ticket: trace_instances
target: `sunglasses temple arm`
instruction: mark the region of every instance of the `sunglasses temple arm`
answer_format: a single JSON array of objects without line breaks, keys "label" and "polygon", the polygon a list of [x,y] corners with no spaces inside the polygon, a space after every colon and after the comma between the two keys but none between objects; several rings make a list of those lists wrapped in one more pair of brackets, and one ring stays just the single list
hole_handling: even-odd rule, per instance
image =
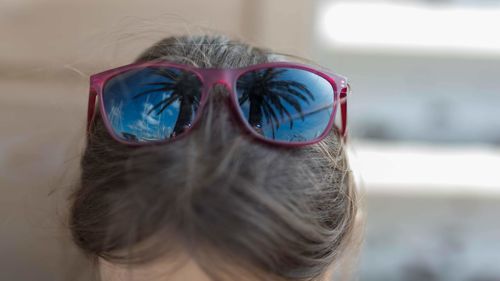
[{"label": "sunglasses temple arm", "polygon": [[341,117],[341,130],[340,132],[343,139],[345,142],[347,139],[347,95],[349,94],[350,90],[350,86],[348,85],[347,87],[343,88],[340,94]]},{"label": "sunglasses temple arm", "polygon": [[89,92],[88,110],[87,115],[87,129],[86,127],[87,135],[90,131],[91,126],[93,119],[93,118],[95,111],[95,103],[97,95],[97,94],[94,89],[91,88]]}]

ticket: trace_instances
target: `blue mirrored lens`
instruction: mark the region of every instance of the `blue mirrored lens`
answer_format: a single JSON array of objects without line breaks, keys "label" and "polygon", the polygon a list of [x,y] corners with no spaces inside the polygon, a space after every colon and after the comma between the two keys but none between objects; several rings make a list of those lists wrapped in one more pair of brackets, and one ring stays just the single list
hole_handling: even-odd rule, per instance
[{"label": "blue mirrored lens", "polygon": [[113,131],[118,138],[128,142],[144,142],[159,141],[175,137],[191,126],[196,115],[201,99],[202,83],[195,74],[184,70],[170,67],[151,67],[142,69],[127,71],[112,78],[104,85],[103,94],[103,102],[106,114]]},{"label": "blue mirrored lens", "polygon": [[334,90],[331,84],[324,78],[314,73],[302,69],[278,67],[279,68],[266,68],[248,72],[238,78],[237,83],[237,94],[241,112],[245,119],[253,130],[264,137],[273,140],[288,142],[305,142],[315,140],[327,129],[334,107]]}]

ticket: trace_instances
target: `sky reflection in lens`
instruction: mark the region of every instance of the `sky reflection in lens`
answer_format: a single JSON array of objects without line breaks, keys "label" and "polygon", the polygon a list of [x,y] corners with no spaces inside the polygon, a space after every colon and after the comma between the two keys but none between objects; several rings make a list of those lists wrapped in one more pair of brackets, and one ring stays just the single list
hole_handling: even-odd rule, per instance
[{"label": "sky reflection in lens", "polygon": [[274,140],[296,142],[313,140],[320,136],[326,129],[333,110],[334,94],[331,84],[321,76],[305,70],[290,68],[269,68],[247,72],[237,80],[237,93],[241,111],[253,130],[267,138]]},{"label": "sky reflection in lens", "polygon": [[191,126],[201,99],[201,82],[195,74],[180,69],[168,67],[152,67],[143,69],[128,71],[113,78],[105,85],[103,94],[104,106],[112,128],[117,136],[123,140],[131,142],[159,141],[175,137]]}]

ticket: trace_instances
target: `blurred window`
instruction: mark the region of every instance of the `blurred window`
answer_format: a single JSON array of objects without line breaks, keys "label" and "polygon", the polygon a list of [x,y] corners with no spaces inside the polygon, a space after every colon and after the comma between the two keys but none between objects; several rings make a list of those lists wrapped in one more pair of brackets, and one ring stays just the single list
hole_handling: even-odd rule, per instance
[{"label": "blurred window", "polygon": [[353,94],[350,100],[350,126],[352,136],[367,139],[453,143],[479,143],[500,144],[500,82],[500,36],[496,35],[500,26],[500,1],[445,1],[332,1],[324,0],[317,2],[315,33],[315,49],[316,59],[350,78],[353,86]]}]

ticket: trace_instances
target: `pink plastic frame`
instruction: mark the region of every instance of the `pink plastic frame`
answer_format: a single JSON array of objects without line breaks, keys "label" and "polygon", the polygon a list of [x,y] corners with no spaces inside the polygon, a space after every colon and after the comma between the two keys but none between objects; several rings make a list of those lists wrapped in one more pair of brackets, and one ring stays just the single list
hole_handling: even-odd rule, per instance
[{"label": "pink plastic frame", "polygon": [[[336,114],[339,102],[341,106],[341,123],[340,134],[344,142],[347,140],[347,102],[346,98],[350,91],[350,87],[345,77],[332,73],[328,73],[303,64],[288,62],[277,62],[258,64],[242,68],[223,69],[209,68],[199,68],[187,65],[174,63],[162,60],[163,61],[153,61],[134,63],[115,68],[95,74],[90,77],[90,85],[87,120],[87,133],[89,133],[95,113],[96,98],[99,98],[99,108],[102,118],[107,129],[111,136],[117,141],[121,143],[133,146],[140,146],[158,144],[162,144],[174,141],[188,134],[197,125],[204,107],[207,101],[209,90],[213,85],[219,83],[225,86],[230,93],[230,97],[228,102],[233,115],[244,130],[251,136],[256,139],[265,143],[288,147],[294,147],[314,144],[325,138],[329,133],[334,125],[334,118]],[[202,89],[200,105],[197,113],[191,127],[187,129],[174,138],[165,140],[140,143],[127,142],[116,136],[106,115],[103,100],[103,89],[107,81],[120,74],[131,70],[155,66],[168,66],[192,72],[198,76],[202,83]],[[326,129],[318,138],[305,142],[293,142],[277,141],[266,138],[255,132],[246,121],[239,108],[236,92],[236,82],[239,77],[247,72],[264,68],[277,68],[284,67],[305,70],[316,74],[327,80],[331,85],[334,91],[334,108]]]}]

